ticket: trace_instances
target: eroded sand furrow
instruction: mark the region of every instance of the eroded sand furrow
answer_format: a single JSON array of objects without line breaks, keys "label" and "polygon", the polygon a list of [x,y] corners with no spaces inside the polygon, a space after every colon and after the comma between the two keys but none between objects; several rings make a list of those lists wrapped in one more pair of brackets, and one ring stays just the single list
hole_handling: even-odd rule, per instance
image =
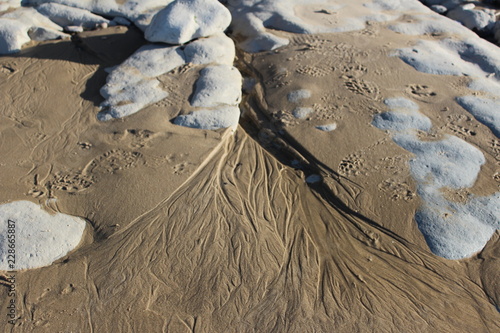
[{"label": "eroded sand furrow", "polygon": [[[176,332],[195,321],[200,332],[224,331],[228,326],[243,332],[299,332],[343,330],[348,331],[378,329],[397,332],[403,326],[409,331],[433,331],[472,330],[479,327],[492,331],[498,328],[495,322],[482,322],[482,318],[494,315],[494,309],[487,301],[481,288],[463,276],[462,267],[421,251],[411,243],[404,243],[372,227],[368,223],[331,206],[309,189],[302,179],[267,153],[240,129],[234,138],[228,141],[184,184],[169,198],[163,201],[155,208],[87,253],[89,266],[85,277],[87,293],[94,293],[87,318],[95,331],[105,331],[117,327],[121,330],[150,330],[157,327]],[[79,269],[78,259],[59,269]],[[42,279],[50,270],[32,276]],[[437,290],[442,297],[435,297]]]}]

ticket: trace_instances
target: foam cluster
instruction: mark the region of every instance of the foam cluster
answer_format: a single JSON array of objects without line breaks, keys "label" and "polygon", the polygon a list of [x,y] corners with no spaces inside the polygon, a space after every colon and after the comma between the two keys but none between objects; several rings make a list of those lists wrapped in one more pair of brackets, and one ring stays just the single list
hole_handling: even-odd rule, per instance
[{"label": "foam cluster", "polygon": [[478,8],[475,4],[470,1],[456,0],[420,0],[429,6],[434,11],[458,22],[469,29],[483,33],[496,34],[497,30],[499,32],[499,36],[496,40],[500,42],[500,25],[496,23],[498,14],[495,10],[486,8]]},{"label": "foam cluster", "polygon": [[180,66],[188,63],[205,66],[200,72],[189,110],[183,110],[183,114],[173,119],[173,123],[182,126],[209,130],[237,126],[240,113],[238,105],[241,98],[242,77],[238,70],[232,66],[235,54],[234,43],[222,33],[229,25],[231,18],[229,11],[216,0],[180,0],[171,3],[157,13],[152,19],[150,24],[145,30],[145,38],[152,42],[159,42],[163,44],[148,45],[140,49],[124,62],[111,71],[106,84],[100,91],[105,100],[100,106],[104,109],[99,115],[100,119],[120,118],[137,112],[149,105],[168,97],[168,92],[161,87],[158,77]]},{"label": "foam cluster", "polygon": [[[231,21],[231,15],[228,9],[217,0],[145,0],[140,2],[129,0],[122,1],[108,0],[97,1],[89,0],[29,0],[25,2],[35,7],[18,9],[32,13],[55,31],[81,31],[99,26],[133,23],[144,32],[145,40],[157,44],[149,44],[142,47],[123,63],[110,70],[105,84],[100,91],[105,100],[100,105],[102,110],[97,117],[103,121],[127,116],[135,113],[150,105],[167,98],[169,94],[162,86],[159,77],[183,65],[192,64],[202,67],[193,98],[188,109],[181,110],[181,114],[172,121],[178,125],[203,129],[215,129],[237,126],[240,114],[238,104],[241,98],[242,77],[233,65],[235,54],[234,42],[223,33]],[[15,24],[8,21],[12,29],[20,30],[15,45],[6,47],[8,53],[19,51],[22,45],[30,40],[27,31],[34,28],[30,24],[16,29]],[[0,48],[2,45],[2,21],[0,17]],[[99,15],[114,18],[109,20]],[[37,21],[30,18],[26,22]]]},{"label": "foam cluster", "polygon": [[[0,271],[9,271],[31,269],[50,265],[56,260],[65,256],[69,252],[78,246],[81,241],[86,224],[83,219],[59,213],[51,215],[36,204],[28,201],[16,201],[11,203],[0,205]],[[14,258],[16,260],[8,260]]]},{"label": "foam cluster", "polygon": [[[405,14],[416,13],[426,13],[431,12],[428,8],[416,0],[375,0],[371,1],[365,0],[352,0],[347,4],[340,4],[333,1],[323,0],[249,0],[245,1],[231,0],[224,1],[231,12],[233,19],[231,26],[236,35],[242,36],[243,41],[238,45],[244,50],[252,53],[277,49],[288,44],[289,40],[285,37],[278,35],[273,31],[278,30],[295,33],[328,33],[354,31],[364,29],[369,21],[376,22],[384,22],[394,20]],[[304,18],[296,14],[307,11],[303,7],[313,8],[322,8],[313,12],[317,20]],[[320,22],[326,17],[335,19],[326,20],[324,24]]]},{"label": "foam cluster", "polygon": [[466,203],[459,203],[447,199],[444,194],[447,189],[455,190],[473,187],[482,166],[485,162],[485,158],[480,150],[455,136],[446,136],[443,140],[435,141],[424,141],[419,138],[416,131],[429,131],[432,125],[430,119],[419,112],[419,108],[417,104],[405,98],[393,98],[385,100],[385,104],[389,107],[389,111],[375,116],[372,124],[378,128],[387,130],[392,134],[394,142],[406,150],[414,154],[415,158],[410,161],[410,170],[418,186],[417,191],[423,203],[415,215],[415,219],[430,248],[435,254],[450,259],[460,259],[471,256],[482,249],[493,234],[500,226],[500,193],[485,197],[478,197],[470,195]]}]

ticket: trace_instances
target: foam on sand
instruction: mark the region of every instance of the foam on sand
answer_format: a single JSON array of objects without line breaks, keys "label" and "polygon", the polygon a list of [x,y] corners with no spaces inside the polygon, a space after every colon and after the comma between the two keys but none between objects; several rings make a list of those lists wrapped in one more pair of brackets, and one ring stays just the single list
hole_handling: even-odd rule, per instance
[{"label": "foam on sand", "polygon": [[337,127],[337,125],[336,123],[332,123],[330,124],[320,125],[316,126],[316,129],[323,131],[328,132],[334,131]]},{"label": "foam on sand", "polygon": [[475,35],[473,32],[465,28],[459,23],[438,15],[413,15],[408,18],[417,22],[410,22],[412,23],[404,22],[400,22],[390,25],[389,29],[399,33],[410,35],[421,35],[444,34],[454,34],[466,37],[471,37]]},{"label": "foam on sand", "polygon": [[[351,0],[348,5],[325,0],[310,1],[306,0],[263,0],[235,1],[227,0],[227,5],[233,17],[232,27],[236,34],[241,36],[245,39],[238,45],[247,52],[257,52],[276,49],[289,43],[288,39],[272,33],[270,29],[303,34],[341,32],[360,30],[365,28],[368,21],[377,22],[382,22],[394,20],[406,13],[426,13],[431,11],[419,2],[415,0],[411,1],[395,0],[376,0],[368,4],[366,0]],[[308,20],[297,13],[312,15]]]},{"label": "foam on sand", "polygon": [[460,259],[468,257],[481,250],[500,225],[500,192],[488,197],[477,197],[470,195],[466,203],[459,203],[451,201],[445,198],[443,191],[447,189],[469,188],[473,186],[482,166],[485,162],[484,156],[480,150],[455,136],[446,136],[443,140],[435,141],[421,141],[416,134],[415,130],[429,131],[431,127],[430,119],[420,113],[416,104],[409,100],[402,98],[387,99],[384,103],[389,106],[391,111],[374,116],[373,125],[381,129],[388,130],[392,133],[394,142],[409,152],[415,154],[415,158],[410,161],[410,167],[411,173],[418,185],[417,191],[423,203],[414,217],[430,248],[435,254],[450,259]]},{"label": "foam on sand", "polygon": [[153,18],[150,24],[145,31],[145,37],[148,41],[155,42],[162,42],[172,44],[182,44],[197,38],[210,36],[223,31],[228,27],[231,21],[231,15],[226,7],[216,0],[179,0],[171,3],[157,13]]},{"label": "foam on sand", "polygon": [[403,131],[409,129],[418,129],[428,131],[432,125],[429,118],[421,114],[418,110],[418,105],[411,101],[404,98],[394,98],[385,100],[385,104],[390,108],[390,111],[375,115],[374,119],[372,124],[380,129],[395,131]]},{"label": "foam on sand", "polygon": [[31,269],[50,265],[56,260],[64,256],[69,252],[78,246],[82,238],[86,223],[83,219],[59,213],[52,215],[45,211],[37,204],[27,201],[17,201],[10,203],[0,205],[0,270],[8,271],[13,270],[9,265],[8,258],[9,241],[6,236],[13,234],[8,232],[9,219],[11,225],[15,225],[15,270]]},{"label": "foam on sand", "polygon": [[293,116],[298,119],[306,119],[313,111],[313,109],[309,107],[296,107],[292,112]]},{"label": "foam on sand", "polygon": [[297,103],[304,99],[307,99],[311,97],[311,91],[306,89],[302,89],[294,91],[293,91],[288,94],[287,97],[288,101],[293,103]]},{"label": "foam on sand", "polygon": [[64,35],[60,32],[62,28],[32,8],[19,8],[0,17],[0,54],[6,54],[19,52],[22,46],[31,40],[29,33],[39,28],[52,33],[53,34],[46,34],[35,33],[39,41],[42,38],[59,38]]},{"label": "foam on sand", "polygon": [[469,89],[483,92],[487,93],[493,97],[500,97],[500,83],[497,81],[493,79],[486,78],[482,78],[480,79],[475,79],[469,83],[468,87]]},{"label": "foam on sand", "polygon": [[223,128],[230,128],[235,129],[237,126],[239,121],[240,113],[239,107],[235,106],[223,106],[213,109],[204,109],[193,111],[185,115],[180,115],[173,120],[174,124],[181,126],[199,129],[212,130]]},{"label": "foam on sand", "polygon": [[161,88],[157,77],[185,63],[185,58],[181,51],[176,47],[166,47],[158,45],[147,45],[142,47],[137,51],[123,63],[112,70],[108,76],[106,84],[100,90],[102,96],[106,99],[100,106],[106,109],[99,116],[101,120],[124,117],[140,110],[146,106],[161,100],[167,97],[168,93]]},{"label": "foam on sand", "polygon": [[450,10],[446,16],[461,23],[466,27],[470,29],[485,30],[492,30],[496,20],[496,17],[494,11],[488,10],[480,10],[474,9],[473,3],[471,7],[464,6],[460,6]]},{"label": "foam on sand", "polygon": [[[100,106],[105,109],[99,115],[101,120],[108,120],[112,118],[121,118],[137,112],[149,105],[168,97],[168,93],[162,89],[157,77],[187,63],[191,63],[199,65],[213,64],[232,65],[234,57],[234,45],[231,39],[222,33],[212,37],[199,39],[183,47],[179,46],[167,46],[159,44],[144,45],[124,62],[111,70],[106,83],[101,90],[101,95],[106,99]],[[241,93],[240,89],[237,93]]]},{"label": "foam on sand", "polygon": [[36,10],[57,24],[64,27],[67,26],[80,26],[86,28],[94,28],[98,25],[105,23],[109,25],[110,21],[100,16],[91,13],[90,11],[54,3],[48,3],[36,7]]},{"label": "foam on sand", "polygon": [[458,40],[447,38],[439,41],[422,40],[412,47],[400,49],[397,53],[401,59],[421,72],[432,74],[445,75],[454,75],[459,76],[466,75],[476,77],[487,77],[494,75],[500,80],[500,53],[495,45],[480,39],[474,38],[469,38],[462,40]]},{"label": "foam on sand", "polygon": [[237,105],[241,100],[241,89],[235,89],[235,87],[241,87],[242,83],[242,79],[241,75],[237,69],[231,66],[225,65],[218,65],[204,68],[200,73],[200,77],[197,81],[195,90],[191,100],[191,105],[194,107],[205,107],[207,108],[220,106],[221,104],[232,105]]},{"label": "foam on sand", "polygon": [[96,14],[114,17],[118,16],[127,18],[136,24],[140,28],[144,30],[149,24],[153,16],[161,9],[173,1],[174,0],[143,0],[139,1],[135,0],[125,0],[121,1],[111,0],[101,0],[97,1],[93,0],[27,0],[25,4],[38,5],[46,3],[56,3],[87,10]]},{"label": "foam on sand", "polygon": [[213,64],[223,64],[232,65],[235,57],[235,47],[234,42],[222,32],[206,38],[201,38],[186,45],[185,46],[183,51],[187,62],[198,65],[215,63]]},{"label": "foam on sand", "polygon": [[21,1],[19,0],[2,0],[4,1],[0,1],[0,12],[2,11],[6,11],[13,8],[17,8],[21,6]]},{"label": "foam on sand", "polygon": [[479,121],[485,125],[490,128],[494,135],[500,138],[500,100],[481,97],[471,96],[465,96],[463,97],[459,97],[456,99],[459,104],[470,113]]}]

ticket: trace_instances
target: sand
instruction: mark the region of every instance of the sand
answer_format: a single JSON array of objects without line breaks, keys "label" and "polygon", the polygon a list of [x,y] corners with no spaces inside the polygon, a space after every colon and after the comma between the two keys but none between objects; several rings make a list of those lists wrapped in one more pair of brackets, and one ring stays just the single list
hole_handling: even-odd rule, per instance
[{"label": "sand", "polygon": [[[398,50],[415,47],[422,40],[431,42],[455,35],[404,35],[389,26],[409,21],[403,17],[391,22],[373,22],[355,31],[303,34],[273,30],[265,30],[286,44],[274,50],[251,53],[238,46],[251,44],[235,33],[237,52],[234,66],[244,78],[239,126],[211,130],[178,126],[175,119],[183,119],[200,89],[204,69],[214,65],[184,64],[157,77],[167,97],[123,118],[100,121],[101,88],[106,84],[107,69],[121,64],[147,42],[137,27],[118,26],[75,34],[71,40],[29,42],[18,54],[0,56],[0,204],[29,200],[50,214],[61,213],[83,220],[87,224],[80,243],[66,255],[39,268],[16,271],[16,320],[13,326],[3,319],[4,332],[471,332],[497,332],[500,328],[500,289],[498,283],[500,246],[493,203],[500,188],[500,146],[495,119],[475,115],[458,104],[466,95],[498,102],[495,91],[479,91],[478,87],[492,88],[495,71],[484,65],[473,73],[484,78],[421,72],[398,57]],[[424,216],[431,202],[451,216],[465,207],[485,231],[472,239],[480,245],[471,249],[460,245],[460,227],[445,225],[442,237],[434,228],[443,221]],[[459,158],[452,158],[456,150],[439,149],[459,169],[457,179],[451,177],[451,167],[440,173],[441,159],[431,154],[433,175],[415,168],[427,155],[418,155],[402,139],[432,147],[448,140],[460,143]],[[6,309],[9,304],[9,271],[0,272],[0,308]],[[225,87],[223,96],[208,94],[218,104],[239,103],[239,91]],[[307,24],[314,23],[322,4],[300,7]],[[492,210],[475,210],[484,201],[493,202]],[[396,119],[395,127],[386,121]]]}]

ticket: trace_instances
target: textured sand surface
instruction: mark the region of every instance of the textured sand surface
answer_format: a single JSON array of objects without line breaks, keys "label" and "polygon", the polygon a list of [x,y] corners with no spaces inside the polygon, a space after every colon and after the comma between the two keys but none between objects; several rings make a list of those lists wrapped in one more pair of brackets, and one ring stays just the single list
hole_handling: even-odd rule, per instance
[{"label": "textured sand surface", "polygon": [[[289,44],[276,50],[250,54],[238,48],[234,65],[245,78],[241,107],[243,114],[237,129],[201,130],[174,125],[174,121],[189,106],[203,67],[185,64],[157,77],[168,97],[122,119],[100,122],[97,117],[103,99],[99,92],[108,74],[104,69],[119,65],[146,43],[139,28],[119,26],[76,34],[71,40],[29,43],[19,54],[0,57],[0,204],[26,199],[40,205],[50,213],[58,212],[86,219],[88,225],[79,247],[47,267],[16,272],[18,323],[1,325],[4,332],[496,332],[500,330],[499,233],[495,230],[483,249],[460,260],[449,260],[434,254],[414,218],[426,203],[419,181],[412,172],[410,161],[416,156],[396,143],[394,132],[373,126],[375,118],[403,104],[414,111],[412,119],[430,119],[414,133],[419,142],[437,142],[453,136],[476,148],[485,158],[470,188],[439,187],[440,198],[458,205],[494,195],[500,188],[500,143],[491,127],[475,118],[457,103],[456,98],[469,95],[488,97],[488,93],[470,89],[471,77],[421,73],[396,56],[398,49],[413,47],[422,39],[433,41],[448,35],[407,36],[391,30],[388,23],[372,23],[357,31],[302,35],[272,30]],[[0,272],[0,309],[9,305],[7,273]],[[304,18],[313,23],[323,6],[301,6]],[[404,17],[395,22],[408,23]]]}]

